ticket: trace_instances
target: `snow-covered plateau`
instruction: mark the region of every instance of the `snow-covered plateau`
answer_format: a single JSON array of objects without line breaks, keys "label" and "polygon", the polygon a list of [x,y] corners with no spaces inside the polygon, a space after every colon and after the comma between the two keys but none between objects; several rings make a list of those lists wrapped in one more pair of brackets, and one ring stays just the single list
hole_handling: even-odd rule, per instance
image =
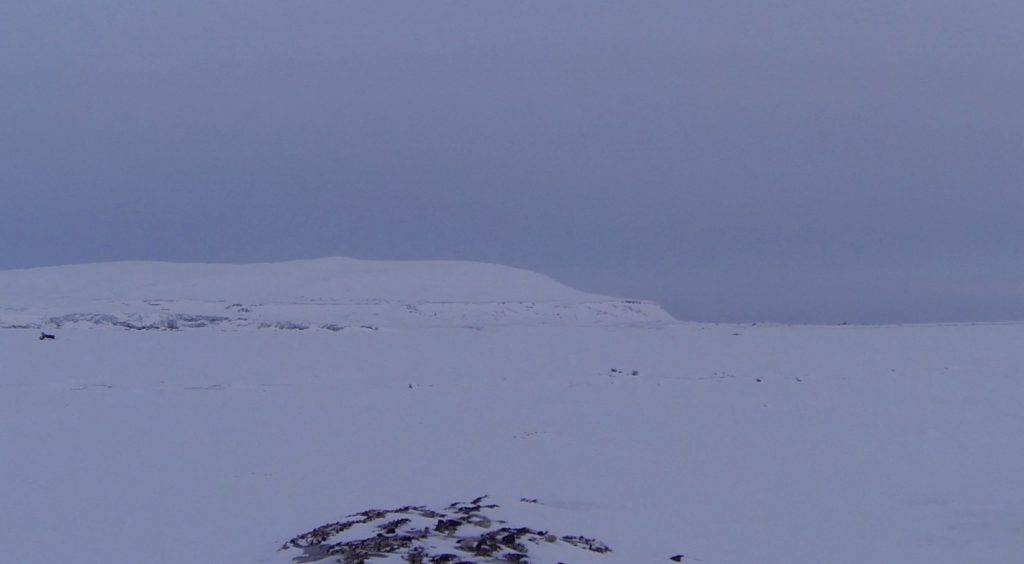
[{"label": "snow-covered plateau", "polygon": [[102,264],[0,272],[0,529],[0,563],[227,564],[317,562],[556,562],[754,564],[1012,564],[1024,561],[1024,323],[897,326],[718,325],[677,322],[651,303],[583,294],[535,273],[492,265],[449,262],[396,263],[326,259],[263,265]]},{"label": "snow-covered plateau", "polygon": [[586,294],[529,271],[491,264],[448,261],[394,262],[331,258],[326,259],[250,265],[125,262],[0,271],[0,328],[62,328],[105,325],[130,329],[251,328],[342,331],[394,327],[463,327],[530,324],[577,325],[671,322],[671,317],[652,303]]}]

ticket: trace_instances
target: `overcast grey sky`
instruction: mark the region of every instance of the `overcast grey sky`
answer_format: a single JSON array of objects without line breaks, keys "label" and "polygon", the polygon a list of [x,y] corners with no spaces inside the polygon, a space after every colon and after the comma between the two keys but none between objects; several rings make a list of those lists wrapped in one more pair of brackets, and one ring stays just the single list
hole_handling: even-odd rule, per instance
[{"label": "overcast grey sky", "polygon": [[172,2],[7,0],[0,10],[0,268],[131,259],[250,262],[338,255],[379,259],[464,259],[503,263],[538,270],[584,290],[654,299],[683,319],[860,322],[1024,319],[1024,3],[1017,1],[742,2],[549,0],[508,2],[177,0]]}]

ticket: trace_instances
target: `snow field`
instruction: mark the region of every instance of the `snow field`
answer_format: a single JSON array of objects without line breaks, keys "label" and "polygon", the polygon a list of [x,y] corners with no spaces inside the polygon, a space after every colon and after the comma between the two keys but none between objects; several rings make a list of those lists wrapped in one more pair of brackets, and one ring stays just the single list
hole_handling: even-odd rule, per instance
[{"label": "snow field", "polygon": [[654,328],[604,326],[584,327],[385,328],[368,332],[63,330],[56,341],[40,342],[32,330],[0,330],[0,560],[15,563],[106,562],[194,563],[289,562],[296,554],[278,549],[291,537],[365,509],[418,505],[441,506],[487,494],[500,506],[494,515],[513,524],[600,539],[614,552],[569,561],[666,562],[675,553],[710,564],[783,563],[1012,563],[1024,556],[1024,452],[1020,447],[1024,324],[878,327],[802,327],[675,324]]}]

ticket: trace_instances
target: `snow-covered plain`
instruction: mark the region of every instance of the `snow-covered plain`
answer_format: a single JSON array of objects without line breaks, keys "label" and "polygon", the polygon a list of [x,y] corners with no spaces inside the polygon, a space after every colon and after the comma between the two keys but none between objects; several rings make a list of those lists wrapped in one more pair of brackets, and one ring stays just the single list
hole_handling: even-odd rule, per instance
[{"label": "snow-covered plain", "polygon": [[[712,564],[1016,563],[1024,561],[1024,415],[1024,324],[867,327],[738,326],[676,323],[652,304],[583,295],[537,275],[500,267],[459,263],[374,263],[332,260],[240,267],[138,263],[0,272],[0,355],[0,562],[23,564],[105,563],[290,563],[303,553],[281,547],[291,538],[360,511],[418,505],[441,507],[487,494],[491,517],[515,525],[598,539],[613,550],[600,555],[560,542],[533,546],[534,562],[670,562],[669,558]],[[232,322],[180,324],[148,322],[228,310]],[[101,321],[58,322],[70,314],[106,315],[148,330]],[[442,303],[449,309],[441,319],[409,310]],[[37,341],[40,329],[56,334],[55,341]],[[503,301],[516,313],[495,315]],[[146,311],[148,300],[166,311]]]}]

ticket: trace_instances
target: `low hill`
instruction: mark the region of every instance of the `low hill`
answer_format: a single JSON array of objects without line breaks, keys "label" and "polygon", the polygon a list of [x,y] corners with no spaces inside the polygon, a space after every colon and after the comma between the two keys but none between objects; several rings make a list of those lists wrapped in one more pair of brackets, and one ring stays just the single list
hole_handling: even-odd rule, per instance
[{"label": "low hill", "polygon": [[0,327],[31,328],[106,325],[135,329],[178,329],[199,327],[362,330],[390,326],[464,326],[552,324],[624,324],[672,321],[669,315],[652,303],[583,293],[535,272],[493,264],[453,261],[368,261],[341,257],[262,264],[195,264],[148,262],[120,262],[0,271]]}]

